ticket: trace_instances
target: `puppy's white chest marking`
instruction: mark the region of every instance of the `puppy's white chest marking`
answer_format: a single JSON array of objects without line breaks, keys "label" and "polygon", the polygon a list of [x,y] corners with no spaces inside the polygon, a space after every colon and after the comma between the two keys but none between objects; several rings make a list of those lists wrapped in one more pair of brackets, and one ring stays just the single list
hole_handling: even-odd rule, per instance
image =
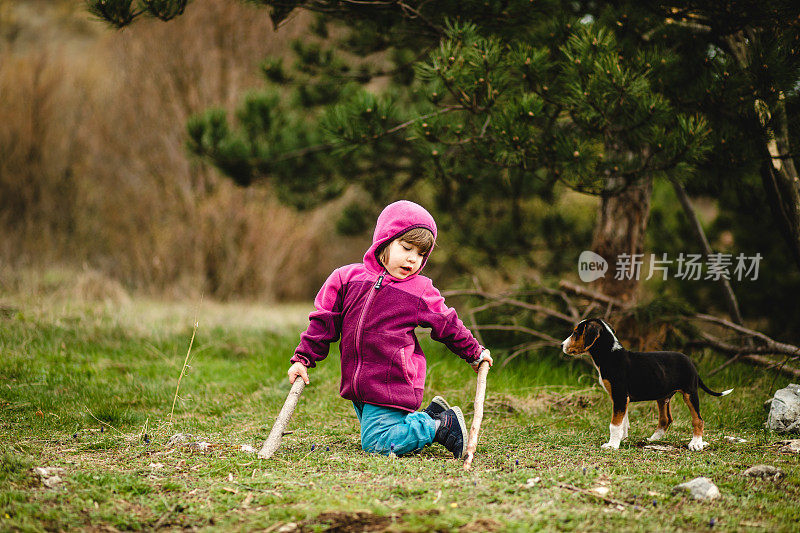
[{"label": "puppy's white chest marking", "polygon": [[595,363],[593,359],[590,358],[594,367],[595,367],[598,373],[598,381],[602,388],[605,390],[605,386],[600,369],[599,368]]}]

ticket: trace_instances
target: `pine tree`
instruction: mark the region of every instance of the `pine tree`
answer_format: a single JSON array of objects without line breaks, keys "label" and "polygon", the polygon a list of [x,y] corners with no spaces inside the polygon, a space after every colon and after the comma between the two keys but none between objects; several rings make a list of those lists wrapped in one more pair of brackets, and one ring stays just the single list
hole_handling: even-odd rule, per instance
[{"label": "pine tree", "polygon": [[[330,23],[347,29],[345,37],[296,44],[297,64],[290,69],[272,60],[263,69],[271,83],[294,86],[291,99],[277,97],[276,87],[246,96],[234,121],[213,109],[189,123],[190,148],[243,185],[268,177],[284,199],[302,207],[338,194],[352,184],[365,189],[377,205],[415,188],[432,192],[444,217],[443,226],[493,261],[504,254],[528,253],[530,245],[528,198],[552,198],[559,183],[580,191],[602,195],[601,217],[595,237],[595,249],[608,257],[641,251],[649,208],[650,182],[661,175],[688,176],[705,155],[710,128],[700,114],[678,111],[657,82],[661,65],[679,62],[671,48],[655,44],[642,51],[626,50],[604,18],[588,16],[592,4],[516,1],[478,2],[266,2],[277,25],[297,6],[322,13],[316,32],[323,38]],[[137,15],[129,1],[107,0],[93,4],[95,13],[116,24],[127,24]],[[634,298],[635,282],[618,283],[608,277],[604,289],[624,299]],[[166,19],[181,6],[146,2],[140,10]],[[379,78],[389,78],[388,89],[378,91],[370,83]],[[377,69],[368,57],[380,54],[383,66]]]},{"label": "pine tree", "polygon": [[796,264],[800,268],[800,181],[795,163],[799,116],[796,110],[799,102],[800,64],[800,3],[790,0],[750,1],[711,1],[699,2],[622,2],[604,5],[597,13],[598,22],[612,29],[624,49],[630,51],[657,46],[670,49],[674,54],[659,68],[654,80],[658,91],[667,97],[676,110],[689,114],[703,114],[711,126],[713,148],[688,187],[690,191],[715,194],[722,187],[735,188],[750,176],[760,176],[773,218]]}]

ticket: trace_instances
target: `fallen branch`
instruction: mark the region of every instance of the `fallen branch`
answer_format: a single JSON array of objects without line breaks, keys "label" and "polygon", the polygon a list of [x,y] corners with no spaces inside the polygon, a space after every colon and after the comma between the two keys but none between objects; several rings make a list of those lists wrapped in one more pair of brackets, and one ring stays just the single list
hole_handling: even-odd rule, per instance
[{"label": "fallen branch", "polygon": [[[713,253],[709,242],[700,222],[685,190],[679,181],[675,178],[671,176],[670,181],[687,218],[704,253],[709,256]],[[729,280],[726,276],[721,276],[718,280],[722,287],[723,292],[729,315],[735,319],[737,324],[741,324],[744,322],[740,311],[738,303]]]},{"label": "fallen branch", "polygon": [[588,289],[566,280],[561,280],[559,283],[559,287],[578,295],[584,297],[607,304],[609,304],[624,309],[631,306],[618,300],[599,292]]},{"label": "fallen branch", "polygon": [[777,352],[768,348],[752,348],[745,346],[739,346],[725,342],[705,332],[699,333],[703,339],[689,342],[686,346],[699,346],[712,348],[718,352],[732,357],[727,362],[712,371],[709,375],[715,374],[736,360],[745,361],[755,365],[769,369],[777,368],[779,372],[795,377],[800,377],[800,369],[786,366],[783,362],[777,362],[760,354],[772,354],[795,355],[799,352],[788,353],[782,352]]},{"label": "fallen branch", "polygon": [[515,331],[529,334],[532,336],[537,337],[551,343],[551,344],[560,346],[562,342],[546,334],[533,329],[522,326],[512,325],[489,324],[487,325],[479,325],[475,326],[476,329],[483,330]]},{"label": "fallen branch", "polygon": [[550,347],[554,346],[553,342],[545,341],[524,343],[513,348],[514,351],[507,356],[500,365],[500,368],[503,368],[509,363],[517,357],[522,354],[539,348]]},{"label": "fallen branch", "polygon": [[[520,324],[477,324],[476,313],[507,305],[526,310],[571,324],[588,317],[594,312],[603,312],[604,319],[609,320],[613,314],[616,320],[623,318],[636,318],[636,307],[568,280],[560,280],[558,290],[542,286],[532,290],[510,291],[494,295],[485,291],[476,283],[476,288],[443,292],[444,296],[472,296],[483,298],[486,302],[467,311],[472,323],[471,328],[478,332],[482,330],[513,331],[527,334],[540,341],[518,344],[500,366],[505,366],[508,362],[533,349],[547,346],[560,347],[561,341],[541,331]],[[745,337],[734,344],[715,337],[703,331],[699,332],[700,339],[694,339],[686,343],[685,347],[694,346],[710,348],[730,358],[728,362],[713,371],[716,373],[737,360],[777,371],[795,377],[800,377],[800,369],[785,366],[786,362],[800,357],[800,347],[777,341],[762,333],[726,319],[706,314],[699,313],[694,315],[682,315],[665,318],[672,324],[700,320],[731,330]],[[521,299],[527,296],[544,294],[561,298],[568,309],[567,315],[556,302],[552,308],[547,304],[526,302]],[[572,294],[587,300],[580,311],[567,294]],[[766,355],[782,355],[788,357],[782,362],[777,362]]]},{"label": "fallen branch", "polygon": [[550,316],[564,321],[570,323],[574,323],[574,318],[549,307],[537,304],[533,304],[512,298],[507,297],[501,294],[497,295],[493,295],[477,289],[471,290],[465,290],[447,291],[443,294],[445,297],[456,295],[467,295],[476,296],[489,300],[489,303],[476,307],[471,310],[474,312],[478,312],[504,304],[529,310]]},{"label": "fallen branch", "polygon": [[704,314],[696,314],[693,318],[711,322],[755,338],[759,339],[766,344],[770,351],[769,353],[778,353],[786,355],[796,355],[800,354],[800,347],[785,343],[778,342],[762,333],[745,327],[715,316]]}]

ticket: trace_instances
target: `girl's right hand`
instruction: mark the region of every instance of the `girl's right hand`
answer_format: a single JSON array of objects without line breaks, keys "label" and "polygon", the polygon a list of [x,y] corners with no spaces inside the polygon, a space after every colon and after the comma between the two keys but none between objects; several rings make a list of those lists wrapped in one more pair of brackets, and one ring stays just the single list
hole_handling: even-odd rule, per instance
[{"label": "girl's right hand", "polygon": [[307,386],[310,382],[308,375],[307,368],[300,362],[296,362],[289,368],[288,375],[290,384],[293,384],[298,376],[302,378]]}]

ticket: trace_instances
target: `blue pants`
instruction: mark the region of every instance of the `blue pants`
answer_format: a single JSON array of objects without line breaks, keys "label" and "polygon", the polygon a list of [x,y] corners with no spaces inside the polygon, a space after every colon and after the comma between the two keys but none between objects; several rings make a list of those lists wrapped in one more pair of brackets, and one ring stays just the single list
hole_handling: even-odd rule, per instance
[{"label": "blue pants", "polygon": [[425,412],[407,412],[402,410],[357,402],[353,402],[361,427],[361,441],[363,451],[387,455],[392,451],[397,455],[401,455],[416,451],[433,442],[436,429],[435,421]]}]

